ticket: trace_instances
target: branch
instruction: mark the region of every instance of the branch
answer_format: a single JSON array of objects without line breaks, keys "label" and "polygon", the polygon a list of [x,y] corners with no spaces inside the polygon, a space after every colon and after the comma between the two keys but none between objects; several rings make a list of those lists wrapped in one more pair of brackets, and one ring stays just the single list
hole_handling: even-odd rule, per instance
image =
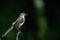
[{"label": "branch", "polygon": [[22,31],[18,31],[16,38],[16,40],[19,40],[19,35],[21,32]]}]

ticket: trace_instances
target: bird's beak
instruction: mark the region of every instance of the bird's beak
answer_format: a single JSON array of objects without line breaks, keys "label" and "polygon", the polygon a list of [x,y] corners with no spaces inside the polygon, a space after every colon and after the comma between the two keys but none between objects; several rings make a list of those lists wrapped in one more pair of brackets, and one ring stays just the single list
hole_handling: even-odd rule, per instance
[{"label": "bird's beak", "polygon": [[27,15],[29,14],[24,14]]}]

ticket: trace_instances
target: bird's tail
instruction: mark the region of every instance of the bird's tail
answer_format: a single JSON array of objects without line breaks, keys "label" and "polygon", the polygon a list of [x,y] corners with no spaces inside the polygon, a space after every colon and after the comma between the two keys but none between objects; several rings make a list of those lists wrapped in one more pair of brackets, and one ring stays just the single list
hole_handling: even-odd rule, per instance
[{"label": "bird's tail", "polygon": [[12,26],[0,37],[5,37],[13,28],[13,26]]}]

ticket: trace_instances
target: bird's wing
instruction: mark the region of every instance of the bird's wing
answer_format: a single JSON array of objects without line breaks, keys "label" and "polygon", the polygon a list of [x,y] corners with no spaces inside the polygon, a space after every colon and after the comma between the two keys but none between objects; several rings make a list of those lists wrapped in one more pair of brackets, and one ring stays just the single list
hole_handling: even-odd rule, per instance
[{"label": "bird's wing", "polygon": [[16,20],[14,26],[15,27],[19,26],[19,24],[24,22],[24,18],[20,18]]}]

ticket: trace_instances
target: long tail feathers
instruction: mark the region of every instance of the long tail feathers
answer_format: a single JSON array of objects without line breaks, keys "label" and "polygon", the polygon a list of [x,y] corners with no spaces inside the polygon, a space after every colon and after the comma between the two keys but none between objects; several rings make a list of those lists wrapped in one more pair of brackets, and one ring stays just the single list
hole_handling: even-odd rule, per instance
[{"label": "long tail feathers", "polygon": [[3,37],[5,37],[13,28],[13,26],[10,26],[12,27],[8,29],[2,36]]}]

